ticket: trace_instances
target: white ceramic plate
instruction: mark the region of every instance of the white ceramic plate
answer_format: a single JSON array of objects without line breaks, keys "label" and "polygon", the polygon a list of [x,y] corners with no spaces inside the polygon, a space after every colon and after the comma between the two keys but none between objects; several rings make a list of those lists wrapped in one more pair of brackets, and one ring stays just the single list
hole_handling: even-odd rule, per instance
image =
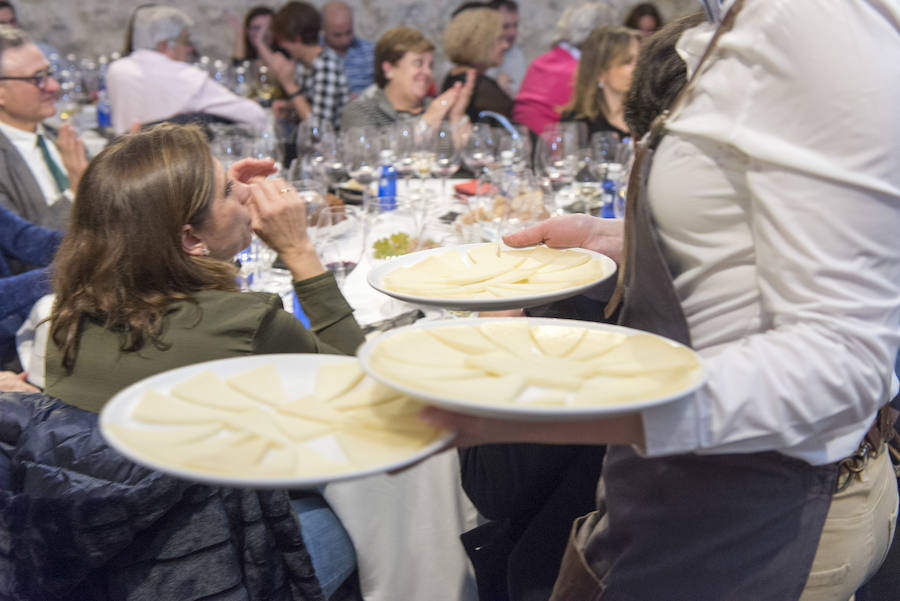
[{"label": "white ceramic plate", "polygon": [[[473,415],[533,421],[554,421],[606,417],[653,407],[679,399],[693,392],[703,385],[706,379],[705,367],[702,358],[694,352],[700,366],[690,371],[690,385],[671,394],[626,403],[568,406],[529,405],[524,403],[492,402],[489,398],[478,402],[453,396],[453,380],[448,380],[446,391],[441,394],[420,390],[381,374],[373,368],[371,362],[375,349],[380,342],[409,329],[432,329],[481,324],[499,321],[526,321],[529,326],[552,325],[622,333],[629,336],[648,333],[639,330],[608,324],[572,320],[543,318],[467,318],[435,321],[420,321],[412,325],[389,331],[363,345],[358,353],[363,368],[372,377],[387,385],[424,402],[450,410]],[[539,392],[541,388],[529,386],[519,397]],[[670,340],[658,337],[675,345],[682,346]]]},{"label": "white ceramic plate", "polygon": [[[312,392],[317,369],[321,364],[342,361],[356,361],[356,357],[314,354],[272,354],[231,358],[195,364],[161,373],[142,380],[117,393],[102,410],[99,420],[102,434],[109,444],[128,459],[147,467],[183,479],[219,486],[257,488],[312,488],[332,482],[360,477],[400,468],[432,454],[446,446],[454,435],[448,434],[402,459],[381,465],[323,475],[319,473],[309,477],[260,476],[251,474],[217,474],[165,463],[132,448],[108,429],[111,424],[149,429],[155,427],[131,418],[132,411],[146,389],[152,389],[166,394],[175,384],[208,369],[223,379],[271,363],[277,368],[285,388],[292,398],[299,398]],[[315,444],[334,445],[333,437],[327,434],[317,439]],[[273,411],[260,402],[260,410]]]},{"label": "white ceramic plate", "polygon": [[454,297],[424,297],[389,290],[384,287],[383,282],[385,275],[400,267],[408,267],[423,260],[429,255],[456,250],[467,261],[466,253],[471,248],[486,245],[482,243],[476,243],[447,247],[443,247],[419,251],[398,257],[374,268],[367,275],[367,280],[372,287],[385,294],[409,303],[424,306],[467,311],[491,311],[533,307],[550,303],[577,295],[607,280],[615,275],[617,267],[615,262],[607,256],[590,250],[576,248],[566,249],[587,254],[602,260],[604,272],[603,277],[590,282],[553,291],[492,299],[469,299]]}]

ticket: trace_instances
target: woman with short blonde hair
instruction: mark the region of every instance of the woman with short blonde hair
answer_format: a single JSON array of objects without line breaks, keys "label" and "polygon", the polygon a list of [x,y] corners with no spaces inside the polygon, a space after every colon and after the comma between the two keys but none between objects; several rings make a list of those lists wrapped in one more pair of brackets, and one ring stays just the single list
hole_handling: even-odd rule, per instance
[{"label": "woman with short blonde hair", "polygon": [[498,10],[490,8],[473,8],[457,13],[445,29],[443,39],[445,53],[454,65],[444,80],[442,88],[446,91],[457,82],[465,79],[467,71],[474,70],[476,75],[475,87],[466,110],[471,121],[478,121],[480,113],[485,110],[498,113],[508,118],[512,116],[513,101],[499,85],[496,81],[484,74],[487,69],[502,63],[504,51],[508,48],[508,43],[502,36],[502,20]]}]

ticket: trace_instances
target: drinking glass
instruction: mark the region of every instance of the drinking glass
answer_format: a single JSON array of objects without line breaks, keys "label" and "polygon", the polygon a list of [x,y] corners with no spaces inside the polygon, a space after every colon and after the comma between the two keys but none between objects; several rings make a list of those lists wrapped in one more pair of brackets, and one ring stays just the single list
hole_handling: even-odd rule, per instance
[{"label": "drinking glass", "polygon": [[424,221],[424,214],[419,208],[419,203],[413,203],[407,198],[397,198],[373,197],[367,199],[363,206],[364,215],[365,243],[364,254],[371,265],[377,265],[387,260],[421,249],[426,244],[422,237]]},{"label": "drinking glass", "polygon": [[342,286],[347,277],[355,268],[361,259],[365,241],[365,231],[363,214],[360,208],[352,206],[330,206],[324,208],[319,212],[315,230],[314,244],[322,262],[326,268],[333,272],[339,286]]},{"label": "drinking glass", "polygon": [[435,128],[434,143],[434,158],[430,172],[441,180],[441,202],[447,202],[446,187],[447,178],[459,170],[461,159],[459,142],[455,137],[455,133],[452,127],[446,123],[442,123],[440,127]]},{"label": "drinking glass", "polygon": [[303,179],[290,182],[296,190],[298,195],[305,203],[308,224],[315,224],[321,210],[327,206],[326,193],[326,187],[322,182],[316,179]]},{"label": "drinking glass", "polygon": [[296,143],[298,156],[308,160],[314,166],[320,166],[323,171],[329,148],[334,146],[335,131],[333,126],[329,120],[309,117],[297,127]]},{"label": "drinking glass", "polygon": [[342,141],[344,161],[349,175],[363,186],[363,203],[368,198],[372,182],[378,180],[380,164],[381,136],[377,128],[370,126],[352,127],[342,133]]},{"label": "drinking glass", "polygon": [[[625,176],[632,152],[632,143],[620,140],[618,134],[611,132],[597,132],[591,137],[590,146],[592,157],[591,163],[595,178],[600,184],[602,188],[604,201],[601,213],[603,217],[616,217],[615,205],[619,196],[624,193]],[[619,209],[624,215],[624,204]]]},{"label": "drinking glass", "polygon": [[496,151],[495,136],[500,134],[492,130],[488,125],[479,123],[472,126],[468,137],[462,149],[462,159],[469,169],[473,171],[477,179],[475,193],[479,194],[486,183],[488,169],[494,166],[497,158]]},{"label": "drinking glass", "polygon": [[496,152],[499,159],[512,165],[518,173],[533,168],[533,151],[530,130],[525,126],[518,125],[514,126],[515,136],[505,129],[495,130]]},{"label": "drinking glass", "polygon": [[409,193],[409,180],[415,173],[415,153],[416,149],[415,140],[414,124],[409,121],[402,120],[393,127],[389,140],[394,158],[394,166],[397,172],[399,178],[405,181],[404,192],[407,196]]}]

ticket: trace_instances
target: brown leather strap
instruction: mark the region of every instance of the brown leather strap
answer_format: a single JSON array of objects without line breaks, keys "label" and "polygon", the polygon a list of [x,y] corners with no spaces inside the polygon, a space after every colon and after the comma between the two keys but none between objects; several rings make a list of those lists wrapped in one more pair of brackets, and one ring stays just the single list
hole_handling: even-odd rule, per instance
[{"label": "brown leather strap", "polygon": [[556,581],[549,601],[596,601],[600,599],[604,586],[590,567],[576,540],[578,530],[588,517],[598,513],[595,511],[574,521]]},{"label": "brown leather strap", "polygon": [[666,133],[666,123],[669,117],[683,102],[689,89],[707,62],[722,35],[732,29],[737,16],[744,4],[744,0],[736,0],[727,13],[712,38],[692,75],[670,106],[655,118],[647,134],[637,143],[635,156],[628,184],[626,202],[625,239],[622,256],[618,269],[616,287],[603,312],[608,319],[620,304],[625,292],[625,273],[628,266],[628,239],[636,234],[627,216],[635,213],[634,207],[642,193],[643,188],[646,184],[647,178],[641,176],[649,151],[656,148]]}]

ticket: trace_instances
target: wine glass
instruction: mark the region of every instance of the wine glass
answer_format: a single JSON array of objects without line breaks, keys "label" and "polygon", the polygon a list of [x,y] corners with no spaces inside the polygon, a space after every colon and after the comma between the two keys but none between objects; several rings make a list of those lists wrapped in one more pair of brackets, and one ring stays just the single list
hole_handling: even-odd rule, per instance
[{"label": "wine glass", "polygon": [[366,200],[363,206],[365,224],[364,228],[366,233],[365,255],[372,266],[419,249],[423,246],[422,234],[424,221],[423,215],[418,206],[405,198],[383,198],[374,197]]},{"label": "wine glass", "polygon": [[564,126],[568,124],[549,124],[538,140],[538,145],[535,159],[538,171],[547,182],[554,195],[554,202],[557,208],[562,208],[566,203],[562,196],[561,191],[571,185],[575,176],[578,162],[577,157],[577,152],[579,148],[577,131]]},{"label": "wine glass", "polygon": [[351,127],[342,134],[342,139],[344,161],[349,175],[363,186],[363,199],[364,205],[369,194],[372,182],[378,180],[380,164],[380,133],[377,128],[370,126]]},{"label": "wine glass", "polygon": [[478,195],[485,184],[487,176],[487,169],[492,166],[496,161],[495,136],[500,132],[495,132],[486,124],[477,123],[472,126],[467,139],[462,149],[462,158],[469,169],[473,171],[477,178],[475,191]]},{"label": "wine glass", "polygon": [[317,179],[300,179],[291,182],[301,200],[305,201],[307,220],[308,224],[314,224],[321,210],[327,206],[326,193],[326,186]]},{"label": "wine glass", "polygon": [[459,170],[461,159],[460,144],[456,137],[458,133],[447,123],[443,123],[435,129],[434,142],[434,158],[430,172],[441,180],[441,201],[447,201],[446,182],[448,177]]},{"label": "wine glass", "polygon": [[398,177],[406,182],[404,186],[404,191],[408,196],[409,190],[409,180],[415,173],[415,154],[416,148],[414,126],[409,120],[402,120],[393,126],[389,140],[394,158],[394,166],[397,172]]},{"label": "wine glass", "polygon": [[320,167],[324,172],[324,165],[327,157],[328,151],[334,144],[335,131],[333,126],[329,120],[316,118],[311,116],[302,122],[297,129],[296,143],[298,157],[303,157],[316,167]]},{"label": "wine glass", "polygon": [[515,135],[504,129],[497,131],[496,137],[497,155],[502,162],[511,164],[518,173],[532,168],[533,158],[533,151],[530,130],[525,126],[518,125],[514,127]]},{"label": "wine glass", "polygon": [[322,262],[326,268],[333,272],[339,286],[342,286],[347,277],[355,268],[361,259],[365,242],[363,213],[358,207],[348,206],[330,206],[322,209],[318,214],[314,244]]},{"label": "wine glass", "polygon": [[[616,217],[615,204],[618,196],[623,192],[626,169],[626,165],[630,159],[632,151],[632,146],[630,142],[621,140],[616,132],[596,132],[590,139],[591,162],[595,179],[601,184],[603,197],[602,217]],[[619,207],[624,214],[624,206]]]}]

